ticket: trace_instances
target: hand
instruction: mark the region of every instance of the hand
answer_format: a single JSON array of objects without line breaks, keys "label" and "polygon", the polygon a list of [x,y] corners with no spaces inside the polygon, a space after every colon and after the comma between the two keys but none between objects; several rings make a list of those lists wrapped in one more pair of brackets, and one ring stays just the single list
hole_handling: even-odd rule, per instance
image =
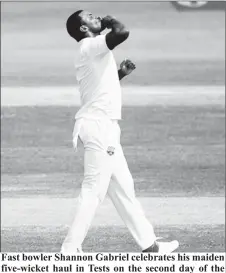
[{"label": "hand", "polygon": [[115,20],[115,18],[109,15],[105,16],[107,17],[102,18],[101,22],[102,24],[102,29],[108,28],[109,29],[110,29],[112,25],[111,22],[114,18]]},{"label": "hand", "polygon": [[126,59],[127,60],[125,60],[121,63],[120,68],[124,75],[129,75],[135,68],[136,70],[136,68],[135,64],[131,61]]}]

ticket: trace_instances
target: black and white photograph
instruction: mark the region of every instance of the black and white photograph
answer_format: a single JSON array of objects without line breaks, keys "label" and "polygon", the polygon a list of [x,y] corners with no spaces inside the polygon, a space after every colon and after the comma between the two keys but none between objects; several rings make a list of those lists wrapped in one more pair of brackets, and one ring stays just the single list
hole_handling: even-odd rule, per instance
[{"label": "black and white photograph", "polygon": [[1,252],[50,252],[66,254],[75,253],[120,252],[146,253],[197,252],[225,252],[225,1],[2,1],[1,6]]}]

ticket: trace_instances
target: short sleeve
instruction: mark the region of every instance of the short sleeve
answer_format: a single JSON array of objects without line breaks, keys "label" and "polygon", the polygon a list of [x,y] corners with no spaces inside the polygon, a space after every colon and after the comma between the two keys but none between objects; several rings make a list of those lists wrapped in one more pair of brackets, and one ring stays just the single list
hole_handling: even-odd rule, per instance
[{"label": "short sleeve", "polygon": [[86,40],[84,44],[84,48],[83,49],[85,54],[90,57],[94,57],[101,54],[105,54],[109,52],[111,50],[107,47],[106,40],[106,35],[99,35],[93,38],[88,38],[84,40]]}]

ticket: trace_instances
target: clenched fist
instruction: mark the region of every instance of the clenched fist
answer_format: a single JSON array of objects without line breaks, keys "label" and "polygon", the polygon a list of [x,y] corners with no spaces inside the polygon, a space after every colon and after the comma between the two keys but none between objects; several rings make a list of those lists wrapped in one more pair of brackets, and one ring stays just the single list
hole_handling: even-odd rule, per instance
[{"label": "clenched fist", "polygon": [[134,63],[130,60],[127,59],[125,60],[120,64],[120,68],[122,72],[124,75],[129,75],[135,68],[136,70],[136,67]]},{"label": "clenched fist", "polygon": [[101,22],[102,24],[102,29],[108,28],[109,29],[110,29],[112,25],[111,21],[115,19],[113,16],[107,15],[106,17],[102,18]]}]

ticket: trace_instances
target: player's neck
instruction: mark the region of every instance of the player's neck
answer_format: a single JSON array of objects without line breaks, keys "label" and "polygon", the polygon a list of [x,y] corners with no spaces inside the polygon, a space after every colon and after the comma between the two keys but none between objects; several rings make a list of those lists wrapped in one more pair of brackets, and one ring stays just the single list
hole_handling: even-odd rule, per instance
[{"label": "player's neck", "polygon": [[91,37],[89,38],[95,37],[101,34],[99,33],[97,33],[87,32],[85,37],[87,38]]}]

